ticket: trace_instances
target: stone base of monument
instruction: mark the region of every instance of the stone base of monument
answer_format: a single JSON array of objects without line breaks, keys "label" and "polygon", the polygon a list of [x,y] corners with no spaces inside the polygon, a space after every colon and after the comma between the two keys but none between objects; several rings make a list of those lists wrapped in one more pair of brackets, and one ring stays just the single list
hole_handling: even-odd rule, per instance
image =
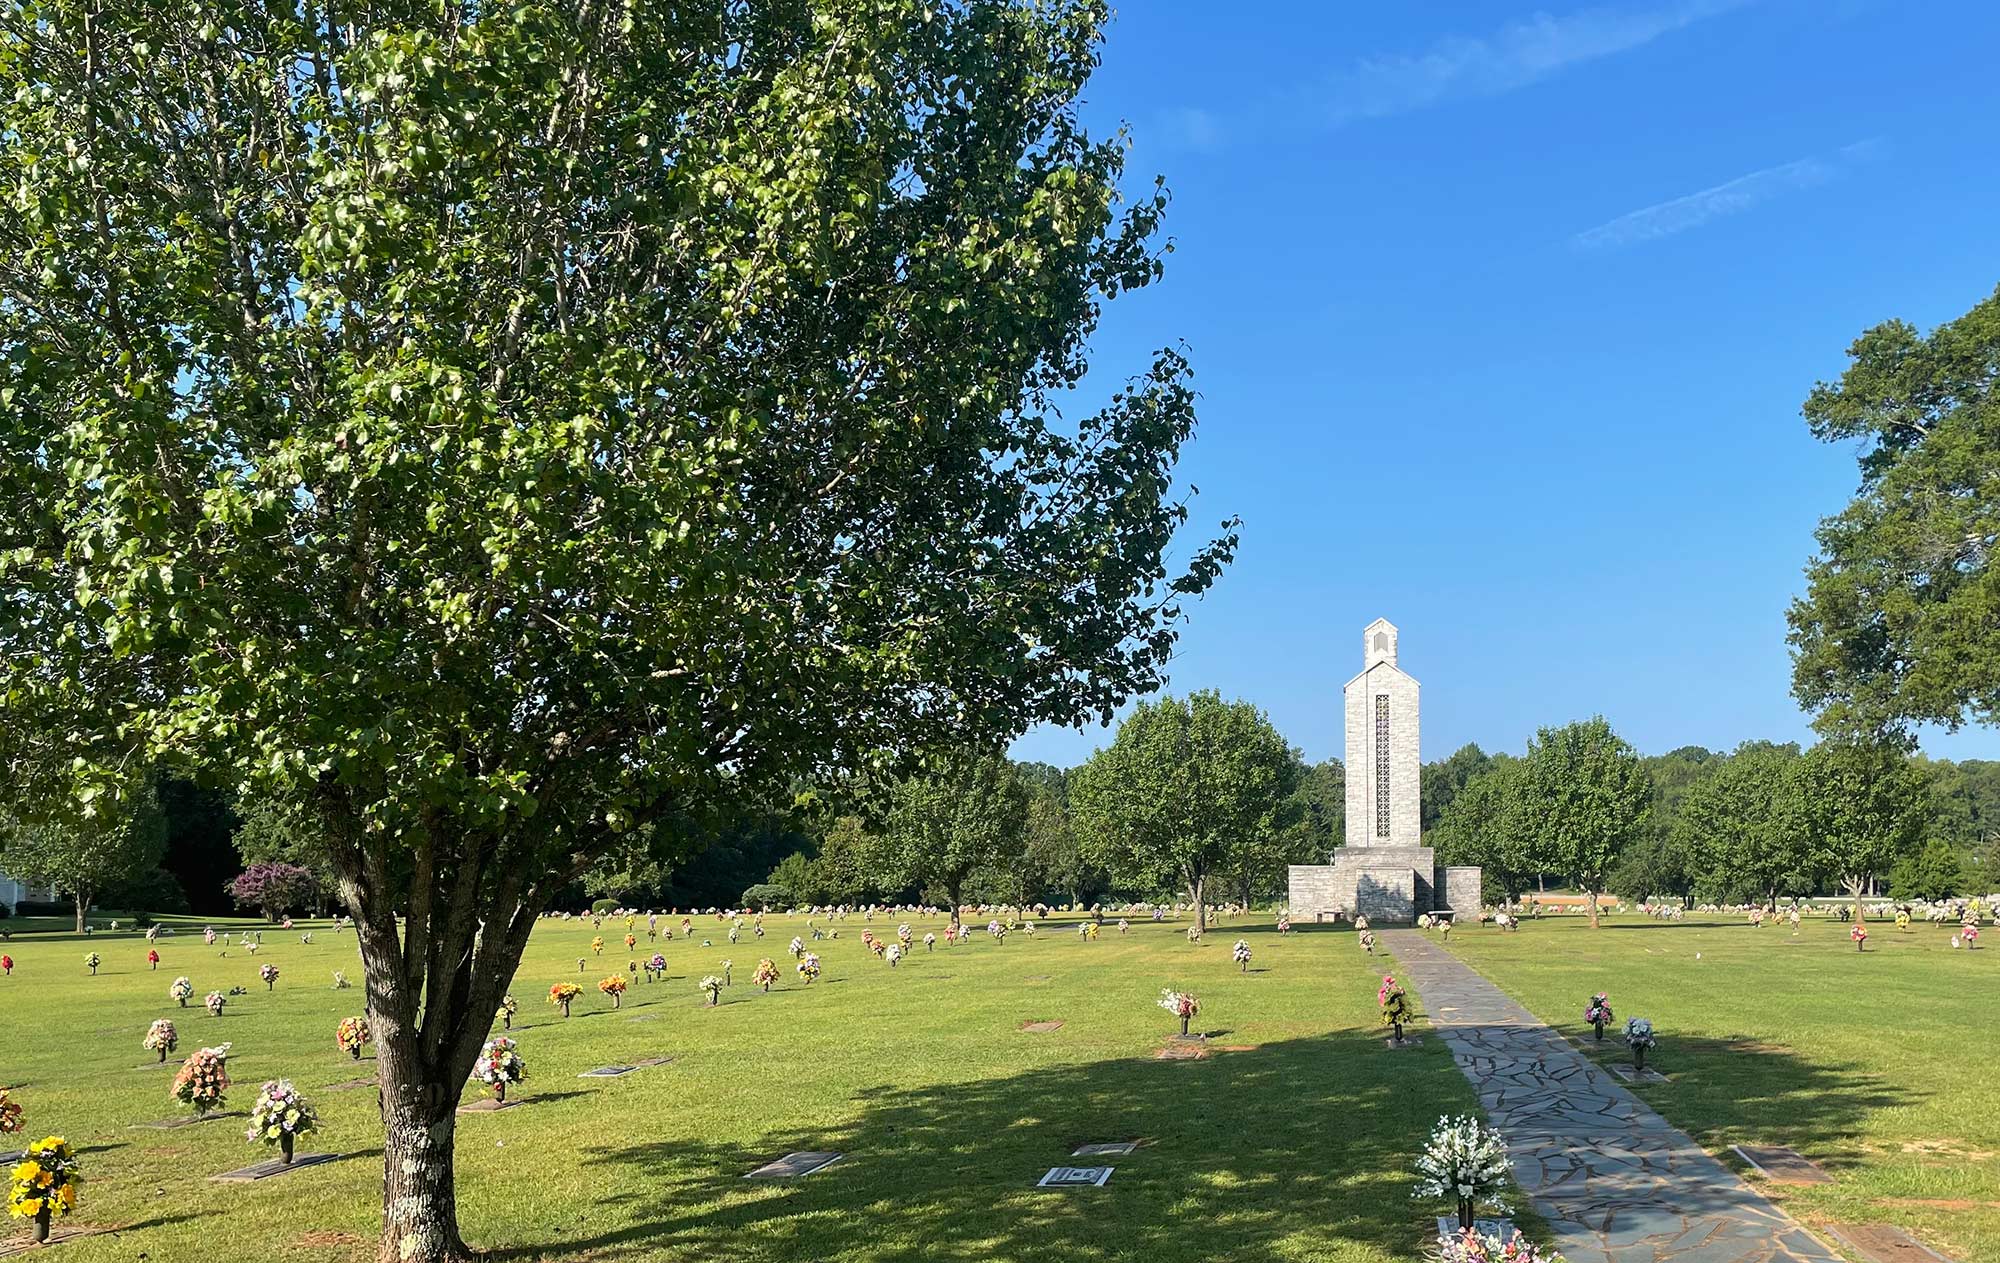
[{"label": "stone base of monument", "polygon": [[[1474,1218],[1474,1229],[1483,1236],[1497,1237],[1504,1242],[1512,1238],[1517,1231],[1511,1218]],[[1459,1232],[1457,1215],[1437,1215],[1436,1222],[1438,1236],[1457,1236]]]}]

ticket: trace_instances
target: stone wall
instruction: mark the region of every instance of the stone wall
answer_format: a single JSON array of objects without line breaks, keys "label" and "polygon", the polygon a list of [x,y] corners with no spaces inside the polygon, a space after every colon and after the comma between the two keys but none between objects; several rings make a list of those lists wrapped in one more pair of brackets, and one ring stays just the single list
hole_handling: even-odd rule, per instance
[{"label": "stone wall", "polygon": [[1475,921],[1483,906],[1483,872],[1479,866],[1446,866],[1438,870],[1439,881],[1435,908],[1450,908],[1458,917]]},{"label": "stone wall", "polygon": [[1371,865],[1356,872],[1355,914],[1368,917],[1374,923],[1406,923],[1414,920],[1417,913],[1416,870],[1405,867],[1377,867]]},{"label": "stone wall", "polygon": [[[1358,911],[1384,923],[1409,921],[1434,907],[1435,852],[1430,847],[1344,847],[1335,852],[1333,865],[1295,865],[1289,867],[1289,909],[1294,919],[1302,921],[1329,919],[1335,910],[1351,919]],[[1370,899],[1389,901],[1384,911],[1370,911],[1367,906]]]}]

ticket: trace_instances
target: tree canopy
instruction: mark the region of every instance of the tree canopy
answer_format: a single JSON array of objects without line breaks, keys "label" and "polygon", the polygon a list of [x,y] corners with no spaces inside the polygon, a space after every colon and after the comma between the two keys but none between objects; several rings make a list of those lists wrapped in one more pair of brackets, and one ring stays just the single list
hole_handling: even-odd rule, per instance
[{"label": "tree canopy", "polygon": [[1855,737],[1907,732],[1914,725],[2000,722],[2000,572],[1993,564],[2000,528],[2000,290],[1927,336],[1899,319],[1870,328],[1849,348],[1850,365],[1837,382],[1815,385],[1802,410],[1815,436],[1829,442],[1860,442],[1861,483],[1853,502],[1818,528],[1819,554],[1807,568],[1807,590],[1789,609],[1796,695],[1827,733]]},{"label": "tree canopy", "polygon": [[1607,878],[1624,848],[1639,838],[1651,809],[1653,788],[1636,753],[1600,716],[1556,728],[1543,728],[1529,744],[1519,784],[1521,809],[1527,813],[1523,826],[1530,830],[1530,852],[1539,870],[1562,873],[1590,895],[1589,914],[1592,928],[1599,926],[1598,894],[1606,889]]},{"label": "tree canopy", "polygon": [[[1172,469],[1195,424],[1188,362],[1169,347],[1094,410],[1073,399],[1103,303],[1159,275],[1164,191],[1123,198],[1123,138],[1090,136],[1077,117],[1107,16],[1101,1],[896,0],[695,6],[643,0],[456,6],[406,0],[333,8],[256,0],[51,0],[0,37],[0,655],[0,757],[13,780],[54,783],[100,814],[119,767],[163,758],[197,765],[222,784],[304,795],[322,819],[340,899],[356,914],[383,1090],[385,1260],[460,1260],[451,1160],[456,1100],[538,912],[632,830],[804,772],[889,765],[913,751],[1100,717],[1159,685],[1185,609],[1230,558],[1233,525],[1171,567],[1165,556],[1189,514]],[[664,853],[695,834],[657,831]]]}]

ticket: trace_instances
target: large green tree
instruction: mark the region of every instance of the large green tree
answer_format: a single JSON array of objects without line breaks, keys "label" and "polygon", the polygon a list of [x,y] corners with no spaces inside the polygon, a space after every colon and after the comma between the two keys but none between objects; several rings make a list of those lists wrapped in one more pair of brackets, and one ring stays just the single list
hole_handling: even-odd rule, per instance
[{"label": "large green tree", "polygon": [[1562,873],[1588,894],[1591,928],[1599,927],[1599,898],[1622,850],[1640,837],[1650,812],[1653,790],[1641,761],[1627,742],[1617,736],[1602,716],[1556,728],[1543,728],[1529,744],[1520,781],[1519,809],[1525,812],[1525,827],[1531,830],[1531,853],[1540,871]]},{"label": "large green tree", "polygon": [[1245,701],[1226,702],[1212,690],[1140,704],[1120,723],[1113,742],[1071,774],[1071,811],[1087,847],[1120,883],[1154,891],[1181,889],[1195,906],[1198,924],[1205,927],[1207,884],[1219,871],[1241,865],[1245,846],[1263,849],[1266,841],[1288,829],[1287,811],[1302,769],[1293,751],[1263,713]]},{"label": "large green tree", "polygon": [[1442,812],[1435,829],[1425,836],[1444,864],[1477,866],[1482,869],[1482,888],[1509,901],[1519,896],[1536,877],[1532,824],[1524,807],[1525,767],[1521,760],[1503,754],[1492,756],[1485,771],[1465,783]]},{"label": "large green tree", "polygon": [[1446,758],[1423,765],[1420,771],[1420,811],[1422,832],[1428,833],[1434,828],[1454,799],[1472,780],[1490,770],[1493,760],[1475,743],[1468,743]]},{"label": "large green tree", "polygon": [[892,788],[880,853],[884,887],[904,886],[944,896],[952,923],[957,926],[968,881],[981,870],[1012,871],[1025,848],[1030,801],[1030,787],[1003,752],[955,752],[939,760],[935,768],[899,781]]},{"label": "large green tree", "polygon": [[1807,591],[1789,609],[1796,695],[1827,733],[1866,737],[1931,722],[1953,729],[1965,722],[2000,722],[2000,571],[1993,558],[2000,541],[2000,290],[1963,315],[1925,335],[1899,319],[1868,329],[1849,349],[1850,364],[1838,382],[1817,384],[1803,409],[1814,435],[1829,442],[1860,442],[1861,485],[1851,504],[1818,528],[1819,553],[1807,569]]},{"label": "large green tree", "polygon": [[1838,882],[1852,898],[1855,922],[1863,920],[1863,899],[1873,878],[1884,876],[1917,845],[1921,835],[1927,788],[1922,770],[1895,743],[1831,740],[1816,745],[1801,758],[1796,769],[1796,819],[1814,868],[1825,880]]},{"label": "large green tree", "polygon": [[221,784],[309,796],[361,941],[384,1124],[383,1260],[462,1260],[453,1171],[454,1106],[539,912],[631,830],[759,784],[887,764],[914,748],[1008,737],[1034,723],[1101,719],[1161,682],[1184,607],[1226,564],[1233,527],[1171,570],[1162,558],[1188,515],[1171,471],[1195,421],[1187,363],[1170,349],[1093,412],[1073,399],[1103,302],[1158,276],[1163,191],[1122,200],[1124,138],[1087,135],[1076,106],[1100,53],[1103,0],[529,1],[498,6],[413,0],[43,0],[0,27],[0,727],[7,776],[55,785],[100,814],[116,769],[164,757],[199,766]]},{"label": "large green tree", "polygon": [[102,809],[90,814],[38,811],[28,802],[16,803],[17,809],[27,812],[27,818],[0,819],[0,868],[27,885],[52,889],[75,900],[75,931],[83,933],[89,907],[97,894],[143,877],[156,869],[165,853],[167,835],[166,820],[158,800],[156,777],[140,777],[120,794],[104,796]]},{"label": "large green tree", "polygon": [[1715,898],[1751,897],[1772,907],[1780,894],[1811,893],[1817,877],[1801,823],[1798,747],[1759,743],[1748,744],[1689,789],[1679,803],[1673,838],[1688,859],[1701,888]]}]

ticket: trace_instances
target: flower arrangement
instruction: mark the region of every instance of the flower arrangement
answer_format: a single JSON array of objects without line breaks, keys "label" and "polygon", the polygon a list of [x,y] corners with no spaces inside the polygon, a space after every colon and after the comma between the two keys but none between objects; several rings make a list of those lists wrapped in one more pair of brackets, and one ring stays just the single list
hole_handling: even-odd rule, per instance
[{"label": "flower arrangement", "polygon": [[10,955],[0,954],[0,975],[11,976],[12,970],[14,966],[14,962]]},{"label": "flower arrangement", "polygon": [[1288,914],[1281,914],[1278,919],[1277,926],[1278,932],[1282,934],[1289,934],[1292,929],[1292,924]]},{"label": "flower arrangement", "polygon": [[211,991],[204,997],[204,1005],[212,1016],[218,1017],[222,1015],[226,1001],[225,995],[218,991]]},{"label": "flower arrangement", "polygon": [[213,946],[216,939],[216,933],[212,926],[210,927],[205,927],[203,933],[205,945]]},{"label": "flower arrangement", "polygon": [[1606,993],[1596,993],[1587,1005],[1583,1015],[1585,1021],[1593,1025],[1596,1041],[1602,1041],[1605,1024],[1615,1019]]},{"label": "flower arrangement", "polygon": [[936,940],[936,935],[932,932],[926,932],[922,940],[927,952],[934,951]]},{"label": "flower arrangement", "polygon": [[76,1190],[81,1181],[77,1157],[62,1137],[49,1136],[29,1147],[13,1169],[8,1210],[13,1217],[34,1219],[36,1244],[46,1243],[52,1216],[71,1214],[76,1204]]},{"label": "flower arrangement", "polygon": [[1897,912],[1895,918],[1895,923],[1899,931],[1908,933],[1912,925],[1909,910],[1904,909]]},{"label": "flower arrangement", "polygon": [[171,998],[177,1001],[180,1007],[186,1007],[193,994],[193,988],[190,979],[184,975],[173,980],[169,987],[169,994]]},{"label": "flower arrangement", "polygon": [[1503,1137],[1471,1115],[1455,1118],[1443,1116],[1437,1121],[1415,1166],[1420,1178],[1412,1193],[1416,1198],[1443,1198],[1455,1200],[1460,1231],[1472,1228],[1478,1203],[1484,1201],[1503,1215],[1510,1209],[1498,1196],[1508,1180],[1509,1166]]},{"label": "flower arrangement", "polygon": [[821,972],[820,960],[815,954],[807,952],[799,960],[796,967],[796,971],[803,981],[808,985],[818,978]]},{"label": "flower arrangement", "polygon": [[344,1018],[337,1024],[336,1041],[338,1047],[349,1054],[352,1059],[359,1060],[366,1044],[372,1041],[372,1033],[365,1017],[357,1015]]},{"label": "flower arrangement", "polygon": [[1082,922],[1082,936],[1087,941],[1094,941],[1099,937],[1100,927],[1096,920]]},{"label": "flower arrangement", "polygon": [[296,1138],[317,1129],[316,1113],[288,1080],[280,1079],[262,1084],[251,1112],[251,1124],[245,1135],[248,1141],[280,1146],[284,1163],[293,1162]]},{"label": "flower arrangement", "polygon": [[177,1045],[177,1033],[172,1021],[165,1019],[159,1019],[152,1022],[142,1041],[142,1047],[148,1050],[157,1051],[159,1063],[164,1063],[168,1054],[174,1051]]},{"label": "flower arrangement", "polygon": [[1248,966],[1252,956],[1252,951],[1246,940],[1238,939],[1232,949],[1232,959],[1239,964],[1241,971],[1247,973]]},{"label": "flower arrangement", "polygon": [[1467,1229],[1458,1233],[1441,1235],[1438,1239],[1437,1263],[1566,1263],[1565,1256],[1552,1249],[1544,1249],[1531,1243],[1524,1234],[1517,1232],[1503,1241],[1499,1236],[1479,1233],[1476,1229]]},{"label": "flower arrangement", "polygon": [[17,1133],[23,1129],[22,1109],[19,1103],[11,1099],[7,1088],[0,1086],[0,1135]]},{"label": "flower arrangement", "polygon": [[1857,921],[1850,930],[1850,938],[1855,944],[1858,951],[1865,951],[1865,942],[1868,936],[1868,932],[1862,924]]},{"label": "flower arrangement", "polygon": [[344,989],[348,989],[350,985],[349,981],[343,971],[335,970],[331,972],[333,979],[332,988],[337,990]]},{"label": "flower arrangement", "polygon": [[91,975],[95,976],[101,963],[101,956],[96,951],[86,952],[84,961]]},{"label": "flower arrangement", "polygon": [[723,980],[715,975],[709,975],[702,977],[697,988],[708,995],[708,1005],[713,1006],[719,1004],[719,995],[724,985]]},{"label": "flower arrangement", "polygon": [[1186,932],[1187,941],[1191,944],[1199,944],[1202,937],[1202,930],[1199,924],[1189,926]]},{"label": "flower arrangement", "polygon": [[270,964],[265,964],[259,968],[259,977],[267,984],[267,990],[272,990],[276,981],[281,974],[277,966]]},{"label": "flower arrangement", "polygon": [[600,992],[610,997],[614,1009],[620,1008],[622,996],[628,985],[628,979],[622,974],[613,974],[601,980],[597,985]]},{"label": "flower arrangement", "polygon": [[497,1100],[504,1103],[507,1085],[524,1081],[526,1076],[525,1061],[519,1056],[515,1040],[502,1036],[491,1039],[483,1045],[473,1071],[473,1076],[491,1092]]},{"label": "flower arrangement", "polygon": [[1405,989],[1390,975],[1385,975],[1378,991],[1378,1003],[1380,1010],[1380,1022],[1392,1026],[1392,1040],[1400,1044],[1404,1038],[1403,1027],[1411,1018],[1409,1003]]},{"label": "flower arrangement", "polygon": [[495,1017],[501,1021],[504,1029],[511,1029],[512,1021],[518,1009],[518,1001],[510,994],[505,994],[496,1009]]},{"label": "flower arrangement", "polygon": [[624,937],[624,943],[628,952],[634,950],[637,941],[635,935],[628,932]]},{"label": "flower arrangement", "polygon": [[663,954],[655,952],[645,963],[645,968],[652,981],[659,981],[663,980],[667,962]]},{"label": "flower arrangement", "polygon": [[1977,923],[1969,921],[1962,928],[1962,936],[1968,949],[1976,948],[1976,942],[1979,936],[1979,929]]},{"label": "flower arrangement", "polygon": [[223,1105],[229,1082],[226,1072],[226,1046],[220,1049],[206,1048],[198,1050],[186,1059],[177,1073],[170,1094],[173,1099],[203,1115]]},{"label": "flower arrangement", "polygon": [[987,931],[996,941],[1003,941],[1006,930],[997,919],[993,919],[988,922]]},{"label": "flower arrangement", "polygon": [[149,949],[147,953],[147,960],[149,964],[149,969],[156,971],[160,962],[160,957],[157,950]]},{"label": "flower arrangement", "polygon": [[733,985],[733,961],[729,959],[724,959],[721,963],[723,974],[724,985],[729,986]]},{"label": "flower arrangement", "polygon": [[594,955],[601,956],[604,944],[601,936],[597,936],[592,939],[590,946]]},{"label": "flower arrangement", "polygon": [[758,963],[753,973],[753,982],[761,986],[763,991],[768,992],[770,988],[779,978],[779,972],[774,962],[769,958],[762,958]]},{"label": "flower arrangement", "polygon": [[1357,942],[1365,954],[1373,955],[1376,940],[1374,934],[1371,930],[1362,929],[1359,934]]},{"label": "flower arrangement", "polygon": [[1180,1019],[1180,1035],[1186,1036],[1189,1032],[1190,1019],[1199,1012],[1200,1006],[1198,998],[1192,992],[1181,992],[1170,989],[1163,989],[1157,1004]]},{"label": "flower arrangement", "polygon": [[900,944],[907,950],[913,939],[913,930],[909,924],[899,924],[896,933]]},{"label": "flower arrangement", "polygon": [[805,951],[805,945],[803,941],[800,937],[794,936],[791,940],[787,950],[795,959],[801,956]]},{"label": "flower arrangement", "polygon": [[1634,1054],[1635,1067],[1643,1071],[1646,1052],[1655,1046],[1656,1042],[1651,1021],[1637,1016],[1627,1020],[1624,1033],[1625,1041]]},{"label": "flower arrangement", "polygon": [[570,1016],[572,1004],[581,991],[579,986],[569,983],[556,983],[549,989],[549,1002],[559,1007],[566,1019]]},{"label": "flower arrangement", "polygon": [[895,968],[904,953],[904,947],[900,944],[892,944],[887,947],[884,957],[891,968]]}]

